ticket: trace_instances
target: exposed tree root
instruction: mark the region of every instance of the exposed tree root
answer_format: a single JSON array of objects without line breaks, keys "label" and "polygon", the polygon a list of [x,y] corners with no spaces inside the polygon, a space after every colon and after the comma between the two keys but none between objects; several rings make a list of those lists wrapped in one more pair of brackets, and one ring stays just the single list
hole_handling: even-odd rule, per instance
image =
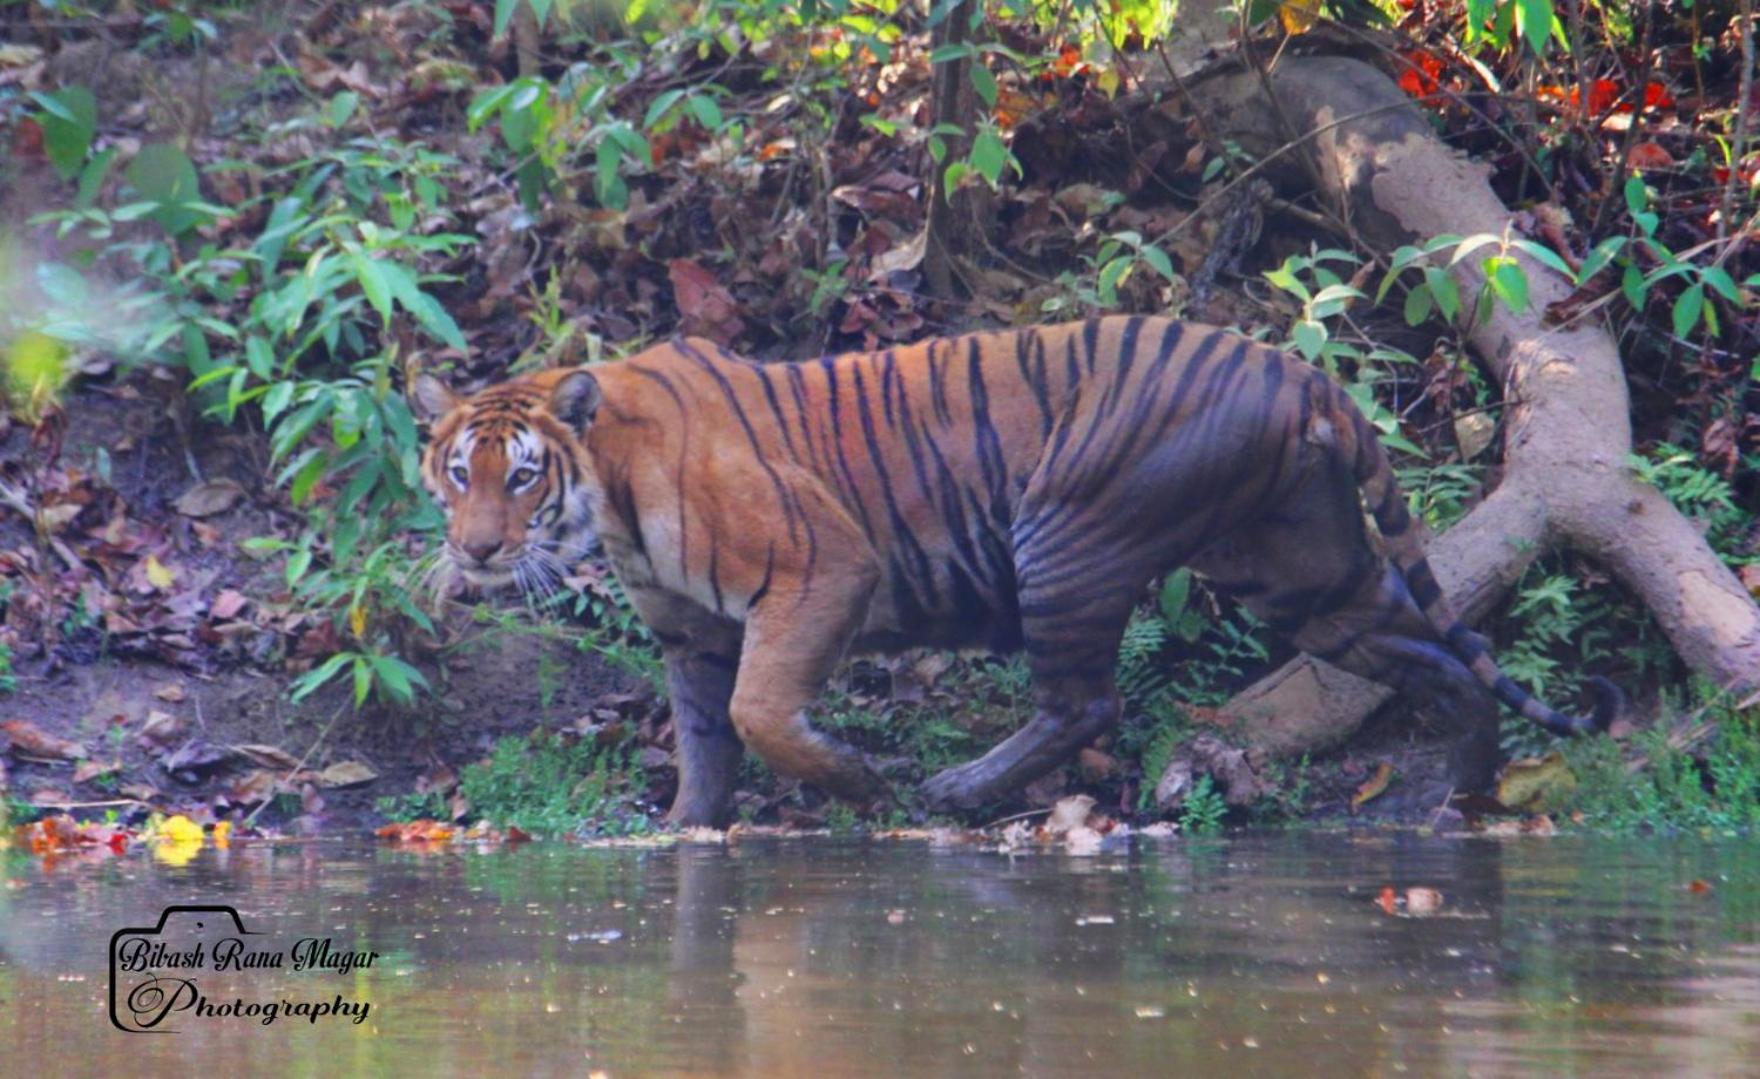
[{"label": "exposed tree root", "polygon": [[[1626,465],[1631,439],[1627,389],[1615,341],[1601,324],[1546,325],[1544,312],[1572,291],[1559,275],[1520,255],[1530,284],[1530,310],[1516,314],[1501,305],[1468,335],[1472,347],[1504,385],[1506,478],[1485,502],[1432,544],[1431,562],[1439,579],[1468,619],[1484,614],[1540,552],[1561,543],[1595,558],[1645,603],[1685,663],[1714,682],[1743,692],[1760,688],[1760,609],[1694,528],[1658,491],[1636,479]],[[1442,144],[1393,83],[1366,63],[1337,57],[1290,57],[1263,78],[1254,71],[1228,71],[1195,81],[1190,89],[1212,130],[1263,157],[1301,138],[1308,170],[1311,183],[1365,241],[1383,250],[1444,234],[1504,233],[1512,219],[1479,168]],[[1248,688],[1221,710],[1219,721],[1259,753],[1281,756],[1325,749],[1349,737],[1391,691],[1303,656]],[[1471,257],[1452,268],[1463,297],[1477,296],[1484,278]]]}]

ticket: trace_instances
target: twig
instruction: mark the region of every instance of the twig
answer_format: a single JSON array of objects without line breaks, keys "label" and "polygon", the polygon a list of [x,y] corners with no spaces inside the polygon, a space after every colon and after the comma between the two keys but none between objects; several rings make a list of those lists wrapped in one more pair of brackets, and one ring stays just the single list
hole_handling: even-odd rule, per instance
[{"label": "twig", "polygon": [[22,492],[0,480],[0,502],[11,508],[29,521],[37,535],[75,572],[84,572],[85,567],[76,554],[62,541],[46,530],[37,511],[27,502]]},{"label": "twig", "polygon": [[1341,117],[1316,127],[1275,149],[1247,168],[1209,197],[1198,204],[1193,213],[1155,238],[1153,242],[1158,247],[1185,230],[1189,225],[1198,220],[1242,183],[1248,180],[1281,156],[1333,129],[1374,115],[1411,108],[1410,101],[1402,101],[1396,104],[1383,105]]},{"label": "twig", "polygon": [[[1641,3],[1636,5],[1642,12],[1642,25],[1638,49],[1642,64],[1637,79],[1628,89],[1628,94],[1635,88],[1636,95],[1630,120],[1613,165],[1612,182],[1605,188],[1594,219],[1586,234],[1590,238],[1601,236],[1601,228],[1609,207],[1620,201],[1619,194],[1624,185],[1631,148],[1640,129],[1654,63],[1654,55],[1650,46],[1653,22],[1651,4]],[[1587,102],[1583,102],[1586,116]]]},{"label": "twig", "polygon": [[1053,811],[1051,807],[1026,811],[1001,818],[981,827],[980,831],[987,830],[1020,820],[1027,819],[1038,816],[1048,815]]},{"label": "twig", "polygon": [[1726,236],[1738,185],[1740,181],[1748,134],[1748,127],[1755,62],[1753,0],[1741,0],[1740,9],[1742,62],[1736,111],[1737,117],[1731,164],[1721,197],[1716,237],[1720,240]]},{"label": "twig", "polygon": [[[295,765],[290,769],[277,786],[289,783],[306,765],[312,755],[323,742],[332,728],[347,706],[347,700],[338,706],[317,737]],[[243,827],[250,827],[258,815],[272,801],[272,796],[263,800],[244,818]]]},{"label": "twig", "polygon": [[63,802],[43,804],[37,804],[34,808],[63,810],[78,809],[104,808],[135,805],[144,806],[150,809],[154,808],[153,804],[138,799],[128,798],[110,800],[81,802]]}]

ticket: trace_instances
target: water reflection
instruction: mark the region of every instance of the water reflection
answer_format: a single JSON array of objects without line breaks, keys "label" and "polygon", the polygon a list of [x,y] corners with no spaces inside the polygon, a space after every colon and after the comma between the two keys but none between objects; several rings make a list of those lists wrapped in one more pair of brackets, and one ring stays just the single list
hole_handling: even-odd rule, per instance
[{"label": "water reflection", "polygon": [[[1449,841],[1402,835],[1286,834],[1173,844],[1106,859],[1018,858],[909,845],[815,840],[657,851],[584,850],[558,845],[428,856],[337,844],[207,851],[183,869],[132,858],[47,868],[18,856],[0,865],[0,1073],[16,1061],[46,1060],[79,1070],[161,1071],[196,1056],[244,1073],[586,1074],[796,1075],[1198,1073],[1249,1067],[1254,1074],[1504,1073],[1522,1070],[1744,1074],[1760,1059],[1760,850],[1739,841]],[[108,936],[177,902],[233,903],[249,925],[287,941],[315,934],[386,958],[333,984],[374,1005],[364,1025],[199,1021],[168,1037],[120,1035],[104,1019]],[[1432,918],[1389,917],[1374,901],[1382,886],[1440,888],[1445,906]],[[301,992],[299,975],[264,972],[264,990]]]}]

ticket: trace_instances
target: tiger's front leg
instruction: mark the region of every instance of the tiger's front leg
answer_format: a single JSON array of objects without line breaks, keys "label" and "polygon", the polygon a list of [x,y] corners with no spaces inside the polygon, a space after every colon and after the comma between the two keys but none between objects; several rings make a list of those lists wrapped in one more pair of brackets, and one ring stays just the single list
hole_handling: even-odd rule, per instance
[{"label": "tiger's front leg", "polygon": [[890,787],[861,752],[812,726],[805,710],[815,699],[863,623],[879,574],[870,562],[829,567],[822,558],[817,572],[791,590],[772,590],[748,613],[744,644],[731,705],[732,723],[745,744],[778,773],[808,782],[841,799],[869,809],[891,801]]},{"label": "tiger's front leg", "polygon": [[737,647],[719,651],[688,640],[663,645],[667,688],[673,719],[678,787],[667,821],[682,827],[720,827],[727,823],[743,748],[729,715],[738,661]]},{"label": "tiger's front leg", "polygon": [[667,694],[672,714],[678,788],[667,820],[678,826],[720,827],[727,822],[743,748],[731,721],[730,708],[741,649],[741,630],[735,621],[705,610],[689,599],[648,584],[626,584],[631,603],[660,644],[665,668]]}]

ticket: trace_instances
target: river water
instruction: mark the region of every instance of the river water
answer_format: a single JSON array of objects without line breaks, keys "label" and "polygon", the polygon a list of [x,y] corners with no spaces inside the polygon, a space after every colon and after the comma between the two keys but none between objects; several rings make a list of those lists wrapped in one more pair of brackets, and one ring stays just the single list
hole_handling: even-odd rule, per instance
[{"label": "river water", "polygon": [[[14,851],[0,859],[0,1075],[166,1075],[196,1063],[216,1075],[1016,1075],[1503,1075],[1760,1075],[1760,844],[1743,839],[1444,839],[1407,834],[1294,832],[1154,842],[1102,857],[1014,856],[914,843],[815,838],[659,849],[591,849],[557,843],[423,854],[344,841],[206,849],[179,867],[133,854],[47,864]],[[142,952],[117,959],[121,1025],[153,1022],[152,976],[167,1010],[147,1033],[116,1030],[109,1009],[113,937],[121,928],[157,929],[165,906],[232,906],[246,936],[221,912],[175,912],[156,938],[207,966],[142,969]],[[284,965],[239,969],[238,941]]]}]

